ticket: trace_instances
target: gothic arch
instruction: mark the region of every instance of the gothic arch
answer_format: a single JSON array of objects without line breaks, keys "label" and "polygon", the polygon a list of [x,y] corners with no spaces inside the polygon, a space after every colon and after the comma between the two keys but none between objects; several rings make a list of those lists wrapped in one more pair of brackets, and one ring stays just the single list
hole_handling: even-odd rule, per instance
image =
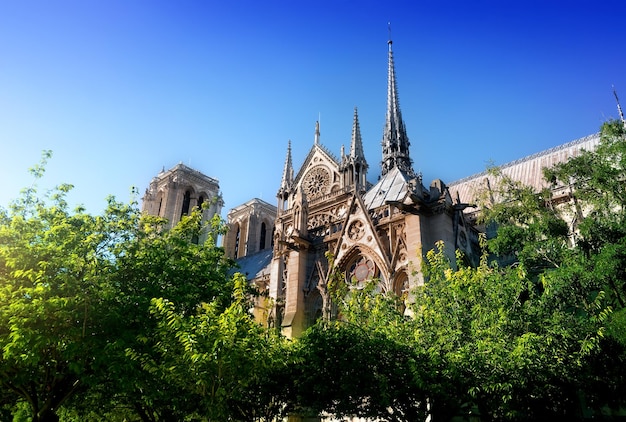
[{"label": "gothic arch", "polygon": [[274,233],[275,229],[273,220],[269,218],[265,217],[261,221],[259,228],[259,250],[264,250],[272,248],[274,243]]},{"label": "gothic arch", "polygon": [[322,312],[323,304],[323,300],[321,295],[319,291],[316,289],[310,292],[305,301],[305,310],[306,326],[310,326],[314,324],[318,319],[322,318],[323,310]]},{"label": "gothic arch", "polygon": [[165,207],[166,196],[163,189],[160,189],[157,194],[155,203],[156,207],[156,210],[153,210],[155,215],[159,217],[164,217]]},{"label": "gothic arch", "polygon": [[241,230],[241,226],[239,221],[231,224],[228,235],[231,239],[230,245],[231,245],[229,253],[232,258],[234,259],[238,258],[242,245],[241,240],[242,242],[241,235],[242,235]]},{"label": "gothic arch", "polygon": [[211,205],[212,197],[208,192],[204,191],[197,193],[197,197],[195,201],[197,206],[202,209],[202,205],[206,203],[209,207]]},{"label": "gothic arch", "polygon": [[408,293],[410,287],[409,284],[409,277],[406,268],[403,268],[396,271],[395,276],[394,274],[392,285],[391,283],[392,291],[399,297],[405,297]]},{"label": "gothic arch", "polygon": [[180,211],[180,219],[186,215],[190,215],[193,209],[196,205],[197,200],[197,196],[196,191],[192,185],[187,185],[180,187],[183,194]]},{"label": "gothic arch", "polygon": [[377,253],[370,248],[360,245],[354,245],[344,256],[336,266],[339,270],[345,273],[347,282],[352,276],[356,277],[357,283],[362,283],[369,279],[373,279],[378,278],[381,285],[384,286],[388,277],[388,271],[384,262]]},{"label": "gothic arch", "polygon": [[265,221],[262,221],[260,226],[259,241],[259,250],[263,250],[266,248],[267,236],[267,225]]}]

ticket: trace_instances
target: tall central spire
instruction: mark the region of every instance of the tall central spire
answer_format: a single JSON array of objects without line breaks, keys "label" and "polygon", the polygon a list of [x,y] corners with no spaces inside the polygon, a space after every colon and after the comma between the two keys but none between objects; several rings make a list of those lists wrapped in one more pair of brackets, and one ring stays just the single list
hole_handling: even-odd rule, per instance
[{"label": "tall central spire", "polygon": [[388,81],[387,104],[386,121],[383,135],[382,146],[383,158],[382,156],[381,171],[383,176],[395,167],[404,172],[410,176],[415,176],[412,166],[412,161],[409,156],[409,141],[401,114],[398,97],[392,46],[391,35],[388,44]]}]

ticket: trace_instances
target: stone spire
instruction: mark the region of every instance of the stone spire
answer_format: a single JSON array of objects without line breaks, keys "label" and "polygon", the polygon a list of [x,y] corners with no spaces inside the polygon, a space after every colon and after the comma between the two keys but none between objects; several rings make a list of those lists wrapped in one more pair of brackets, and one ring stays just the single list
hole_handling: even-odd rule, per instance
[{"label": "stone spire", "polygon": [[350,151],[350,155],[353,159],[357,159],[365,161],[361,135],[359,122],[358,117],[358,112],[356,106],[354,109],[354,117],[353,122],[351,144]]},{"label": "stone spire", "polygon": [[366,179],[366,175],[368,167],[364,154],[357,109],[355,106],[350,150],[349,156],[344,156],[343,145],[342,148],[342,161],[340,165],[340,169],[344,175],[344,181],[345,185],[355,185],[359,191],[364,191],[367,183]]},{"label": "stone spire", "polygon": [[415,176],[412,166],[412,161],[409,156],[409,141],[401,114],[398,96],[392,48],[392,41],[390,36],[388,43],[388,78],[387,109],[385,126],[383,135],[382,146],[383,154],[381,166],[381,174],[384,175],[392,169],[396,167],[410,176]]},{"label": "stone spire", "polygon": [[287,199],[292,187],[293,183],[293,178],[294,172],[292,164],[291,145],[291,140],[289,140],[288,145],[287,154],[284,167],[281,183],[277,196],[283,200]]}]

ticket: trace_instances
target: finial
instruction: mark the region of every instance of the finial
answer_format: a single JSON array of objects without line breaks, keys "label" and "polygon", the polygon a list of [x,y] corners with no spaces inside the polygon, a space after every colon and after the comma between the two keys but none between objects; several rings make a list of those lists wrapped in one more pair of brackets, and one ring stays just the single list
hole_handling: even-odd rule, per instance
[{"label": "finial", "polygon": [[316,121],[315,131],[315,135],[314,142],[316,145],[319,144],[320,132],[320,125],[319,121],[320,120]]},{"label": "finial", "polygon": [[389,37],[388,41],[389,49],[391,49],[392,42],[391,31],[391,25],[389,21],[388,23],[388,31]]}]

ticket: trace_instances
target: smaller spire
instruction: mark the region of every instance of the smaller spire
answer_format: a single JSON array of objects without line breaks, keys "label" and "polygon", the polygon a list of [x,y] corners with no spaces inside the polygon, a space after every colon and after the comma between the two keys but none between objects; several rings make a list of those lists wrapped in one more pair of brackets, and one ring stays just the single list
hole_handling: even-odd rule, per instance
[{"label": "smaller spire", "polygon": [[315,134],[314,141],[315,145],[317,145],[319,144],[320,134],[320,125],[319,121],[320,120],[316,121],[315,130]]},{"label": "smaller spire", "polygon": [[351,142],[350,155],[352,158],[363,159],[364,161],[364,154],[361,134],[358,116],[358,111],[355,105],[354,112],[352,135]]},{"label": "smaller spire", "polygon": [[291,143],[291,139],[288,142],[287,156],[286,156],[284,168],[281,183],[278,194],[278,196],[282,196],[286,195],[290,192],[293,182],[293,176],[294,172],[292,164]]},{"label": "smaller spire", "polygon": [[354,113],[351,142],[349,155],[345,157],[345,152],[342,145],[342,160],[340,165],[340,169],[344,174],[344,184],[352,186],[356,186],[359,191],[364,191],[367,184],[366,175],[368,167],[363,150],[363,147],[360,128],[359,124],[357,108],[355,106]]}]

